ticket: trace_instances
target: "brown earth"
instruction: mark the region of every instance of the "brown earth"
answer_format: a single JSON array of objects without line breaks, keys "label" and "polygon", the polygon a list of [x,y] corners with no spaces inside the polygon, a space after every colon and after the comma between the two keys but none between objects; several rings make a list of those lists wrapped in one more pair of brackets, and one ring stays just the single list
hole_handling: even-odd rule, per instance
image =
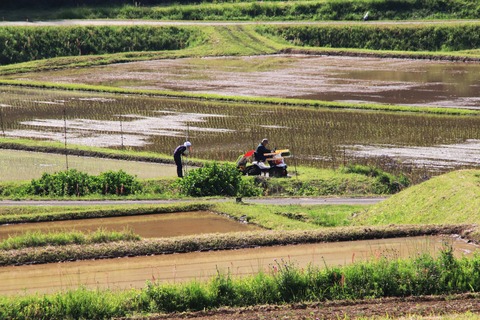
[{"label": "brown earth", "polygon": [[470,312],[475,313],[480,313],[480,298],[478,294],[463,294],[450,296],[431,296],[417,297],[373,299],[353,301],[341,301],[306,303],[286,305],[267,305],[243,308],[224,308],[212,311],[206,311],[176,314],[158,315],[141,318],[145,319],[192,319],[205,320],[234,319],[239,320],[274,319],[300,319],[304,320],[311,319],[331,319],[385,317],[389,318],[406,316],[419,315],[431,317],[450,314]]}]

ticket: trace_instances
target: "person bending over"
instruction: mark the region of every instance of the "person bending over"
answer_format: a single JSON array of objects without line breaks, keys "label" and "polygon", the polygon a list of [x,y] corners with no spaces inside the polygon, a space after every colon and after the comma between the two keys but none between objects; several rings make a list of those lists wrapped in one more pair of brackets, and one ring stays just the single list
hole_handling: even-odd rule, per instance
[{"label": "person bending over", "polygon": [[189,152],[191,147],[191,143],[187,140],[184,144],[180,145],[174,150],[174,155],[173,153],[175,163],[177,167],[177,175],[179,178],[183,178],[182,157],[184,155],[188,155]]}]

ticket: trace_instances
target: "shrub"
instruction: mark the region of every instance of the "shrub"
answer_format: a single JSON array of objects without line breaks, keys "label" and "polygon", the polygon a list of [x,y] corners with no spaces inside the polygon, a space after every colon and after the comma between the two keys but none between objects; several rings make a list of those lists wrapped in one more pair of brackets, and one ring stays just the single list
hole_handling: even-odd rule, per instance
[{"label": "shrub", "polygon": [[135,193],[141,190],[141,185],[134,176],[128,174],[121,170],[117,172],[110,171],[103,173],[98,176],[92,176],[74,169],[71,169],[66,171],[58,172],[51,174],[45,172],[39,180],[33,179],[27,189],[28,194],[38,195],[61,196],[83,196],[96,193],[101,194],[106,194],[127,195]]},{"label": "shrub", "polygon": [[141,190],[141,186],[134,176],[128,174],[122,170],[118,171],[119,172],[111,171],[105,172],[100,174],[96,179],[96,188],[95,193],[108,194],[124,195],[133,194]]},{"label": "shrub", "polygon": [[410,182],[408,178],[404,175],[395,176],[380,169],[375,167],[363,165],[355,165],[351,164],[343,168],[342,171],[345,173],[354,173],[372,177],[376,178],[378,184],[378,193],[396,193],[400,191],[404,188],[409,186]]},{"label": "shrub", "polygon": [[252,180],[242,180],[242,173],[232,164],[220,164],[216,162],[211,163],[207,163],[204,167],[194,170],[188,172],[187,176],[179,181],[180,189],[183,194],[196,197],[221,195],[222,196],[235,196],[242,195],[249,196],[258,194],[258,191],[255,187]]}]

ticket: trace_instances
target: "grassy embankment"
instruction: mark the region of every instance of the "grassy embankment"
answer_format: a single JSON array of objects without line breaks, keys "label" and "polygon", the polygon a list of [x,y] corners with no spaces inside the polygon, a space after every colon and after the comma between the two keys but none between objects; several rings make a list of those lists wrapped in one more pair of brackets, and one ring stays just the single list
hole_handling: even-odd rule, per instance
[{"label": "grassy embankment", "polygon": [[[474,0],[427,1],[417,0],[410,1],[404,0],[395,1],[353,0],[295,1],[265,1],[261,2],[251,1],[189,1],[175,1],[171,3],[160,1],[142,1],[140,6],[135,6],[129,1],[98,1],[94,3],[86,1],[78,1],[72,2],[64,1],[60,4],[53,1],[34,2],[28,7],[25,0],[20,3],[16,2],[9,7],[14,9],[9,9],[0,10],[0,16],[5,20],[22,20],[89,19],[146,19],[169,20],[215,20],[258,21],[325,20],[362,20],[365,13],[369,11],[369,20],[383,20],[444,19],[477,19],[480,11],[480,4]],[[22,10],[17,9],[23,5]]]},{"label": "grassy embankment", "polygon": [[460,170],[433,178],[423,183],[409,188],[381,203],[370,208],[355,219],[355,224],[370,225],[407,224],[438,223],[480,223],[480,212],[478,209],[480,205],[480,171],[476,170]]}]

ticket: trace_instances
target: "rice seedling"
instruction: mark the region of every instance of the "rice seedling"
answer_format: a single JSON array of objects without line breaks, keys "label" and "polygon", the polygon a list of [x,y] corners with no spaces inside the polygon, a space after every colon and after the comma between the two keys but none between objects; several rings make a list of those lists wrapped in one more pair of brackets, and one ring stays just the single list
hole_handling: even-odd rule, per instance
[{"label": "rice seedling", "polygon": [[78,231],[52,232],[45,233],[41,232],[28,232],[24,234],[11,236],[0,242],[0,250],[14,250],[26,248],[53,246],[63,246],[73,244],[83,245],[103,243],[119,241],[136,241],[140,240],[140,236],[134,234],[132,230],[125,229],[124,231],[107,231],[104,229],[100,228],[91,233],[87,233]]},{"label": "rice seedling", "polygon": [[[416,147],[420,148],[441,145],[445,148],[456,143],[480,139],[480,118],[476,116],[460,116],[358,111],[295,108],[277,105],[250,105],[135,96],[113,95],[43,90],[18,89],[3,87],[2,103],[13,106],[4,110],[3,116],[6,136],[11,136],[62,141],[63,109],[66,108],[69,141],[81,144],[104,146],[106,142],[110,147],[121,149],[120,128],[117,115],[124,115],[124,134],[131,134],[135,139],[123,143],[127,149],[139,151],[154,151],[169,155],[178,143],[184,140],[189,126],[191,139],[195,145],[193,157],[225,161],[233,161],[242,153],[254,147],[260,138],[268,135],[276,148],[291,148],[295,150],[295,159],[299,165],[336,168],[352,162],[361,162],[363,157],[345,151],[345,146],[368,146],[387,145]],[[388,171],[392,163],[405,172],[405,168],[396,160],[378,164]],[[447,169],[463,166],[452,160]],[[443,158],[443,149],[439,149],[438,157]],[[419,174],[415,181],[422,179]],[[147,122],[152,126],[144,127]],[[370,157],[374,161],[378,156]],[[417,157],[415,152],[410,157]]]}]

